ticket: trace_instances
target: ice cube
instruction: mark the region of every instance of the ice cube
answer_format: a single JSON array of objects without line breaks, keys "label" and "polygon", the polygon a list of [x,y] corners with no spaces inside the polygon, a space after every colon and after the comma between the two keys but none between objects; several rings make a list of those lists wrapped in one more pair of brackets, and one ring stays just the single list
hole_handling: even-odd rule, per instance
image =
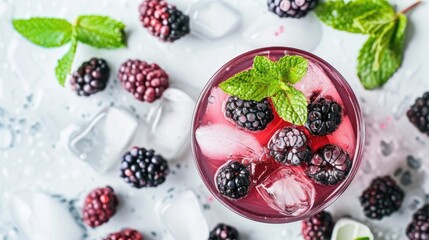
[{"label": "ice cube", "polygon": [[9,209],[13,220],[17,226],[24,239],[29,240],[71,240],[82,239],[83,235],[83,231],[78,225],[68,210],[60,202],[45,194],[38,192],[22,191],[14,194],[10,200],[9,205]]},{"label": "ice cube", "polygon": [[144,145],[153,148],[167,159],[173,159],[181,154],[189,143],[189,136],[191,129],[191,125],[195,102],[189,95],[179,89],[169,88],[164,92],[162,98],[149,111],[146,121],[146,139]]},{"label": "ice cube", "polygon": [[12,130],[8,127],[7,127],[0,122],[0,150],[6,150],[12,147],[13,146],[14,136]]},{"label": "ice cube", "polygon": [[259,193],[269,206],[274,209],[287,216],[298,216],[308,211],[313,206],[315,197],[315,191],[314,187],[308,178],[299,169],[291,167],[283,167],[272,173],[259,185],[256,188]]},{"label": "ice cube", "polygon": [[228,125],[216,124],[208,125],[198,128],[195,133],[197,142],[203,154],[212,159],[219,160],[224,160],[233,155],[251,158],[255,158],[260,156],[262,152],[262,147],[255,137],[250,134]]},{"label": "ice cube", "polygon": [[78,158],[87,163],[96,171],[101,172],[106,171],[116,163],[120,161],[121,155],[130,142],[138,126],[138,123],[134,116],[124,110],[115,107],[111,107],[102,111],[91,120],[88,125],[82,128],[78,131],[72,133],[69,138],[69,148]]},{"label": "ice cube", "polygon": [[196,2],[191,5],[188,11],[191,19],[190,24],[191,32],[196,35],[203,38],[210,39],[215,39],[223,37],[237,28],[241,20],[241,16],[239,12],[228,4],[221,0],[201,0]]},{"label": "ice cube", "polygon": [[175,239],[198,240],[207,239],[209,235],[209,230],[207,222],[202,212],[202,209],[195,193],[191,190],[187,190],[187,191],[175,197],[167,202],[160,204],[158,209],[161,220]]}]

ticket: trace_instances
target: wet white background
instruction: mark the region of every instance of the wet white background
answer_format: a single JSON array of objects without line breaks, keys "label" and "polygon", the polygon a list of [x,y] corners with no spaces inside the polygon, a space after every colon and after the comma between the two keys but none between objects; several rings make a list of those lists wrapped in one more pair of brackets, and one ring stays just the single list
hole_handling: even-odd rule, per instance
[{"label": "wet white background", "polygon": [[[253,222],[237,216],[209,197],[195,169],[190,150],[170,164],[172,173],[166,183],[155,189],[132,189],[119,178],[117,168],[105,174],[97,174],[87,165],[74,158],[65,155],[58,142],[62,131],[71,124],[83,124],[90,120],[96,113],[113,102],[117,106],[121,106],[143,119],[150,105],[138,102],[122,89],[115,78],[119,65],[130,57],[157,63],[169,73],[172,85],[186,91],[195,99],[206,82],[217,69],[234,56],[257,47],[276,45],[299,47],[312,52],[329,62],[343,74],[360,99],[366,122],[366,148],[361,169],[347,192],[329,208],[336,219],[348,214],[359,220],[365,221],[357,197],[373,177],[403,171],[398,176],[399,181],[407,170],[413,182],[405,186],[407,197],[400,212],[382,221],[367,222],[375,229],[377,239],[404,239],[403,233],[413,211],[429,199],[424,192],[429,193],[429,160],[428,137],[419,133],[406,119],[404,112],[417,96],[429,89],[428,46],[429,35],[428,20],[429,4],[425,3],[411,13],[407,33],[407,45],[403,66],[381,90],[366,91],[360,86],[355,69],[358,50],[365,40],[365,36],[337,31],[322,25],[313,14],[302,20],[280,20],[266,10],[265,0],[231,0],[227,2],[241,14],[241,23],[232,34],[214,41],[188,36],[172,44],[162,43],[148,34],[140,25],[137,9],[140,1],[132,0],[67,1],[37,0],[0,0],[0,146],[9,146],[10,140],[14,146],[10,149],[0,149],[0,238],[9,235],[10,239],[24,239],[17,236],[8,212],[8,199],[17,190],[35,190],[50,194],[58,194],[69,200],[76,199],[78,208],[82,206],[82,196],[93,188],[108,185],[112,186],[119,195],[121,204],[116,215],[106,224],[87,233],[89,239],[96,239],[125,227],[134,227],[143,233],[146,239],[171,239],[155,210],[155,205],[163,199],[189,188],[195,189],[200,195],[211,228],[218,222],[225,222],[238,228],[244,239],[261,240],[299,239],[300,223],[284,225],[270,225]],[[10,19],[37,16],[64,17],[71,21],[80,14],[97,14],[108,15],[121,20],[127,25],[128,48],[119,50],[100,50],[79,44],[73,69],[89,58],[94,56],[106,58],[112,70],[112,76],[107,90],[90,98],[79,98],[67,88],[61,88],[54,76],[56,61],[67,51],[67,47],[44,49],[32,44],[18,35],[11,27]],[[408,169],[406,161],[408,154],[422,161],[423,166],[417,170]],[[185,11],[196,1],[187,0],[170,0]],[[395,0],[394,4],[400,9],[412,4],[412,0]]]}]

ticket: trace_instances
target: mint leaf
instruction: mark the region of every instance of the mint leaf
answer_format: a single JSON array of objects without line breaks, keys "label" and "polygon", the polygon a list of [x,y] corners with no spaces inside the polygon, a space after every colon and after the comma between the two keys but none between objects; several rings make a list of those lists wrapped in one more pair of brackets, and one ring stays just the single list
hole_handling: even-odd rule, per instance
[{"label": "mint leaf", "polygon": [[304,125],[307,120],[307,100],[304,94],[296,89],[292,86],[284,84],[281,90],[277,94],[272,97],[272,101],[276,111],[282,119],[296,125]]},{"label": "mint leaf", "polygon": [[57,67],[55,69],[56,76],[61,86],[64,86],[68,74],[70,73],[75,54],[77,47],[77,41],[75,37],[73,37],[71,41],[71,45],[70,48],[66,54],[59,60],[58,61]]},{"label": "mint leaf", "polygon": [[279,78],[280,80],[280,71],[276,63],[272,61],[268,58],[264,56],[256,56],[254,59],[253,68],[256,72],[255,71],[254,76],[258,78],[258,80],[265,79],[265,81],[271,82],[274,81],[278,81]]},{"label": "mint leaf", "polygon": [[388,8],[384,8],[387,10],[381,11],[372,11],[360,17],[355,18],[354,21],[354,26],[360,29],[362,33],[363,33],[376,36],[382,34],[387,25],[388,25],[395,20],[396,15],[392,7]]},{"label": "mint leaf", "polygon": [[125,32],[124,30],[125,26],[123,23],[106,16],[84,15],[83,16],[79,16],[76,22],[76,26],[77,38],[79,41],[97,48],[106,48],[108,49],[121,48],[126,46],[125,39]]},{"label": "mint leaf", "polygon": [[346,3],[342,0],[332,0],[330,1],[320,3],[316,9],[316,13],[319,19],[328,25],[336,29],[350,32],[355,33],[364,33],[359,27],[354,26],[354,20],[359,17],[374,11],[382,12],[387,10],[391,7],[387,0],[352,0]]},{"label": "mint leaf", "polygon": [[279,67],[281,75],[281,80],[284,82],[294,84],[300,81],[306,75],[308,68],[308,60],[300,56],[291,56],[287,55],[279,59],[280,60],[276,63]]},{"label": "mint leaf", "polygon": [[12,20],[13,27],[22,35],[29,40],[34,43],[41,46],[49,48],[61,46],[69,42],[71,38],[72,32],[72,25],[64,19],[52,18],[44,18],[34,17],[36,18],[24,19],[16,19]]},{"label": "mint leaf", "polygon": [[389,45],[390,41],[391,38],[395,28],[395,22],[390,22],[387,26],[383,28],[383,31],[379,37],[378,37],[375,48],[375,57],[373,65],[373,70],[375,71],[379,69],[382,59],[384,52]]}]

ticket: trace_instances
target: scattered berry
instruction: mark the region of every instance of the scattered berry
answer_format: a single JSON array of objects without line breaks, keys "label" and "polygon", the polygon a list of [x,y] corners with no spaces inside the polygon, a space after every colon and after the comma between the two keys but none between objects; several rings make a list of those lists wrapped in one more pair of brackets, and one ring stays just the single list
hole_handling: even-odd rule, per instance
[{"label": "scattered berry", "polygon": [[209,239],[207,240],[238,240],[239,238],[239,234],[236,228],[233,227],[222,223],[219,223],[210,233]]},{"label": "scattered berry", "polygon": [[225,116],[230,119],[234,121],[236,125],[242,128],[245,128],[251,131],[256,131],[265,129],[267,126],[274,118],[270,104],[266,98],[258,102],[251,100],[243,100],[236,97],[230,96],[225,105]]},{"label": "scattered berry", "polygon": [[239,199],[244,197],[248,194],[250,186],[250,172],[246,166],[236,161],[232,161],[221,167],[217,174],[216,181],[217,187],[221,195],[233,199]]},{"label": "scattered berry", "polygon": [[360,201],[364,211],[364,213],[368,218],[375,219],[381,219],[386,216],[389,216],[400,208],[404,197],[404,192],[396,183],[390,176],[385,176],[376,178],[372,181],[369,187],[364,191],[360,197]]},{"label": "scattered berry", "polygon": [[271,138],[268,144],[268,148],[271,156],[278,162],[290,165],[299,165],[303,163],[307,163],[311,158],[311,150],[307,143],[307,138],[304,132],[296,128],[292,127],[286,127],[276,132]]},{"label": "scattered berry", "polygon": [[268,0],[267,2],[269,11],[273,12],[274,13],[280,17],[284,17],[299,18],[304,17],[310,10],[314,9],[317,4],[318,0]]},{"label": "scattered berry", "polygon": [[414,213],[412,221],[408,226],[406,230],[407,237],[411,240],[429,240],[429,204],[427,204],[421,208]]},{"label": "scattered berry", "polygon": [[122,85],[128,92],[132,93],[135,98],[141,101],[146,101],[150,103],[161,97],[163,92],[169,87],[169,78],[166,72],[162,69],[156,64],[148,64],[147,62],[139,60],[128,60],[120,66],[118,77]]},{"label": "scattered berry", "polygon": [[183,13],[174,6],[169,4],[163,0],[146,0],[139,6],[140,17],[143,27],[147,28],[150,33],[154,36],[159,38],[164,41],[173,42],[184,36],[190,32],[189,21],[189,17]]},{"label": "scattered berry", "polygon": [[339,147],[334,145],[328,144],[319,149],[313,156],[308,165],[307,171],[307,175],[313,180],[317,183],[324,185],[335,185],[340,182],[344,180],[348,175],[352,165],[352,161],[350,159],[349,154]]},{"label": "scattered berry", "polygon": [[103,188],[98,188],[89,193],[85,200],[83,211],[83,222],[87,225],[94,228],[99,226],[109,221],[109,220],[115,213],[118,205],[118,201],[113,189],[108,186]]},{"label": "scattered berry", "polygon": [[308,107],[308,117],[307,121],[306,126],[313,135],[324,136],[333,133],[338,127],[342,120],[342,108],[337,102],[325,99],[326,98],[321,98],[311,103]]},{"label": "scattered berry", "polygon": [[102,240],[143,240],[143,238],[141,234],[137,231],[133,229],[126,229],[119,232],[114,233],[110,234],[105,238]]},{"label": "scattered berry", "polygon": [[73,90],[80,96],[89,96],[101,91],[105,89],[110,75],[110,69],[104,59],[95,58],[91,58],[89,61],[85,62],[79,67],[77,71],[72,74],[70,82]]},{"label": "scattered berry", "polygon": [[138,188],[149,187],[155,187],[163,183],[165,179],[169,172],[168,162],[160,155],[155,154],[154,150],[147,150],[144,148],[133,147],[130,151],[126,153],[123,157],[121,168],[121,177],[125,179],[125,181],[134,187]]},{"label": "scattered berry", "polygon": [[429,135],[429,92],[425,92],[422,97],[417,98],[415,102],[410,108],[407,112],[407,116],[411,123],[415,125],[418,129],[421,132]]},{"label": "scattered berry", "polygon": [[327,240],[331,239],[332,232],[334,227],[334,222],[332,217],[331,214],[325,211],[322,211],[307,219],[302,221],[302,234],[305,240]]}]

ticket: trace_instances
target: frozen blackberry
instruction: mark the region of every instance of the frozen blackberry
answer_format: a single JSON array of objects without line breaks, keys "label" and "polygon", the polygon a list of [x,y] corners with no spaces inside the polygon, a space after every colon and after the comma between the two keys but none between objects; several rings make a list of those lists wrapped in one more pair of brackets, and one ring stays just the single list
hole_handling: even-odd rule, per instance
[{"label": "frozen blackberry", "polygon": [[342,120],[342,108],[337,102],[325,99],[326,98],[321,98],[311,103],[308,107],[308,116],[306,126],[313,135],[324,136],[333,133],[337,129],[340,124]]},{"label": "frozen blackberry", "polygon": [[304,132],[296,128],[292,127],[286,127],[276,132],[271,138],[268,144],[269,154],[278,162],[283,163],[289,165],[299,165],[308,162],[311,158],[311,150],[307,142],[307,138]]},{"label": "frozen blackberry", "polygon": [[364,211],[364,213],[368,218],[375,219],[381,219],[386,216],[388,216],[397,211],[401,206],[404,196],[404,192],[389,175],[382,177],[378,177],[373,180],[368,188],[364,191],[360,197],[360,201]]},{"label": "frozen blackberry", "polygon": [[174,6],[162,0],[146,0],[139,6],[140,17],[143,27],[147,28],[152,35],[157,37],[163,41],[173,42],[184,36],[190,32],[189,21],[189,17],[183,13]]},{"label": "frozen blackberry", "polygon": [[124,154],[121,167],[121,177],[125,179],[125,181],[135,188],[152,187],[156,187],[164,182],[169,172],[168,162],[160,155],[155,154],[154,150],[147,150],[144,148],[134,147],[128,152]]},{"label": "frozen blackberry", "polygon": [[284,17],[299,18],[304,17],[308,12],[316,7],[318,0],[268,0],[267,2],[269,11],[273,12],[274,13],[280,17]]},{"label": "frozen blackberry", "polygon": [[420,132],[424,133],[429,135],[429,92],[425,92],[422,97],[417,98],[415,102],[410,108],[407,112],[407,116],[411,123],[415,125]]},{"label": "frozen blackberry", "polygon": [[83,222],[87,225],[94,228],[99,226],[105,223],[116,213],[116,209],[118,205],[118,201],[113,189],[108,186],[103,188],[98,188],[90,192],[86,198],[83,209]]},{"label": "frozen blackberry", "polygon": [[133,229],[126,229],[119,232],[114,233],[110,234],[105,238],[102,240],[143,240],[143,238],[141,234],[137,231]]},{"label": "frozen blackberry", "polygon": [[169,77],[166,72],[162,69],[156,64],[150,64],[144,61],[138,60],[128,60],[122,64],[119,70],[118,77],[123,87],[129,92],[137,99],[141,101],[145,101],[150,103],[161,97],[163,93],[169,86]]},{"label": "frozen blackberry", "polygon": [[352,164],[348,153],[339,147],[331,144],[328,144],[319,149],[313,156],[308,165],[307,171],[307,175],[318,184],[327,185],[335,185],[344,180],[348,175],[350,171]]},{"label": "frozen blackberry", "polygon": [[89,96],[101,91],[105,89],[110,75],[110,70],[105,60],[97,58],[91,58],[90,60],[85,62],[79,67],[77,71],[72,74],[70,81],[72,90],[76,92],[80,96]]},{"label": "frozen blackberry", "polygon": [[258,102],[251,100],[243,100],[236,97],[232,96],[228,98],[228,99],[225,105],[225,116],[230,119],[234,121],[237,126],[247,129],[251,131],[256,131],[265,129],[267,126],[274,118],[270,104],[266,98]]},{"label": "frozen blackberry", "polygon": [[222,223],[219,223],[210,233],[208,240],[239,240],[239,234],[236,228],[233,227]]},{"label": "frozen blackberry", "polygon": [[421,208],[414,213],[412,221],[408,226],[406,230],[406,234],[409,239],[412,240],[429,240],[429,204],[426,204]]},{"label": "frozen blackberry", "polygon": [[325,211],[322,211],[307,219],[302,221],[302,234],[305,240],[327,240],[331,239],[332,232],[334,227],[334,222],[332,217],[330,213]]},{"label": "frozen blackberry", "polygon": [[216,177],[216,183],[220,194],[231,199],[240,199],[244,197],[248,194],[250,187],[250,172],[246,166],[236,161],[232,161],[221,167],[218,171]]}]

